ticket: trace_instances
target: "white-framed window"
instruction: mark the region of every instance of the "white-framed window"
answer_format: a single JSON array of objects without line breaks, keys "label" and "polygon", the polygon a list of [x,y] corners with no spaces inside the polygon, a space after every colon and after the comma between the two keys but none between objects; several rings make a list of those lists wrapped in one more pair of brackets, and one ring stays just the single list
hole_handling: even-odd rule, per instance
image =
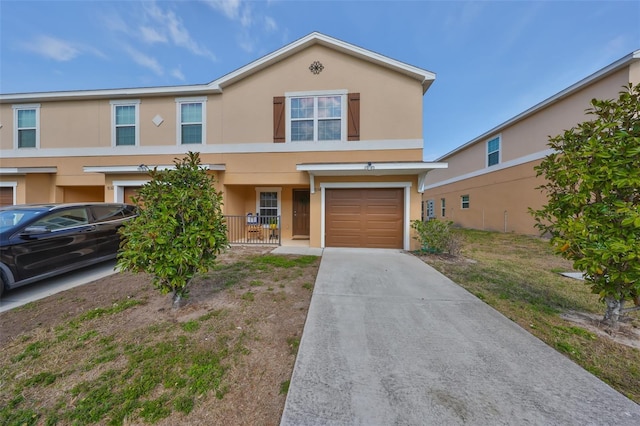
[{"label": "white-framed window", "polygon": [[333,91],[299,92],[286,93],[287,142],[308,142],[331,141],[346,141],[347,127],[347,90]]},{"label": "white-framed window", "polygon": [[259,215],[261,223],[269,223],[270,219],[281,215],[281,187],[256,187],[256,214]]},{"label": "white-framed window", "polygon": [[176,99],[177,109],[177,141],[178,145],[195,144],[206,144],[206,107],[207,97],[196,97],[194,98],[180,98]]},{"label": "white-framed window", "polygon": [[461,208],[464,209],[469,209],[470,207],[470,199],[469,195],[462,195],[461,198]]},{"label": "white-framed window", "polygon": [[424,209],[423,214],[423,220],[434,218],[435,218],[434,207],[435,203],[433,199],[431,199],[424,202],[423,209]]},{"label": "white-framed window", "polygon": [[14,105],[12,106],[14,114],[14,146],[16,149],[31,148],[39,148],[40,144],[40,104],[30,104],[26,105]]},{"label": "white-framed window", "polygon": [[446,200],[445,198],[441,198],[441,216],[444,217],[445,217],[446,209]]},{"label": "white-framed window", "polygon": [[119,101],[111,101],[112,111],[112,146],[135,146],[139,145],[139,108],[140,100],[123,100]]},{"label": "white-framed window", "polygon": [[500,162],[500,153],[501,137],[497,136],[487,141],[486,145],[487,147],[487,167],[499,164]]}]

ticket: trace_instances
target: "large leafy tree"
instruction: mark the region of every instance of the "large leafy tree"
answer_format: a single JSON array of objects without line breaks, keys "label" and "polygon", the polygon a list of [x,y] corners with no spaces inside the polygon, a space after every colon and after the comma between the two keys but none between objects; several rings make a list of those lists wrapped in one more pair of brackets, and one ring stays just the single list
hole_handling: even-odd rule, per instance
[{"label": "large leafy tree", "polygon": [[141,188],[134,202],[140,206],[140,215],[121,228],[122,243],[118,256],[118,267],[122,270],[136,273],[143,272],[152,274],[154,286],[164,294],[172,292],[174,308],[179,307],[181,299],[188,293],[188,286],[196,274],[205,272],[214,265],[217,255],[228,246],[226,225],[222,213],[222,194],[214,188],[214,180],[200,164],[199,154],[190,152],[183,160],[174,159],[175,169],[159,170],[155,168],[149,172],[151,180]]},{"label": "large leafy tree", "polygon": [[[640,308],[640,295],[640,85],[624,87],[616,100],[593,100],[587,112],[593,118],[549,140],[549,145],[554,151],[536,167],[537,175],[546,177],[546,183],[539,187],[547,193],[547,204],[533,213],[538,229],[551,237],[551,243],[562,256],[572,261],[576,269],[584,273],[586,282],[606,305],[604,322],[614,327],[622,313]],[[636,307],[624,308],[627,301],[635,301]]]}]

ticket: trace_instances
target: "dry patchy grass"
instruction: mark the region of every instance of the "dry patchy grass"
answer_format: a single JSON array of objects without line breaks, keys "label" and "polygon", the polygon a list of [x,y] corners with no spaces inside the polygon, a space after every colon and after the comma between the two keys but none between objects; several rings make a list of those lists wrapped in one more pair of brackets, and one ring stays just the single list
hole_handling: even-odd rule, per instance
[{"label": "dry patchy grass", "polygon": [[182,425],[245,424],[275,425],[279,423],[295,358],[293,347],[300,340],[320,258],[307,256],[278,256],[267,254],[269,247],[235,247],[221,257],[217,268],[193,283],[188,301],[180,310],[172,310],[170,296],[163,296],[151,287],[149,278],[143,275],[117,274],[11,311],[0,314],[2,354],[0,369],[0,424],[12,425],[95,424],[139,424]]}]

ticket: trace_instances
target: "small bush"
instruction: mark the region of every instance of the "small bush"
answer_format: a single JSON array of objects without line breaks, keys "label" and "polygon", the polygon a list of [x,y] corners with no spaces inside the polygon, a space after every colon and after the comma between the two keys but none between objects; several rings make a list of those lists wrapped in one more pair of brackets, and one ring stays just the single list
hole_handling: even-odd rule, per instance
[{"label": "small bush", "polygon": [[420,243],[422,252],[431,253],[447,253],[456,256],[460,253],[461,243],[459,237],[451,231],[452,221],[441,221],[433,219],[427,221],[415,220],[411,222],[411,228],[415,230],[416,234],[414,238]]}]

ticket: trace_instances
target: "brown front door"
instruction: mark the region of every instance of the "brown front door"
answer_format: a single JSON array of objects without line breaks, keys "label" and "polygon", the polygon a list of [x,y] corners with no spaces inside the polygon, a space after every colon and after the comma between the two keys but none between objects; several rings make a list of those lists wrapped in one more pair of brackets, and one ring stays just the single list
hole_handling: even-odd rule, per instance
[{"label": "brown front door", "polygon": [[309,236],[310,222],[310,218],[309,214],[310,208],[310,192],[306,189],[293,189],[293,236]]}]

